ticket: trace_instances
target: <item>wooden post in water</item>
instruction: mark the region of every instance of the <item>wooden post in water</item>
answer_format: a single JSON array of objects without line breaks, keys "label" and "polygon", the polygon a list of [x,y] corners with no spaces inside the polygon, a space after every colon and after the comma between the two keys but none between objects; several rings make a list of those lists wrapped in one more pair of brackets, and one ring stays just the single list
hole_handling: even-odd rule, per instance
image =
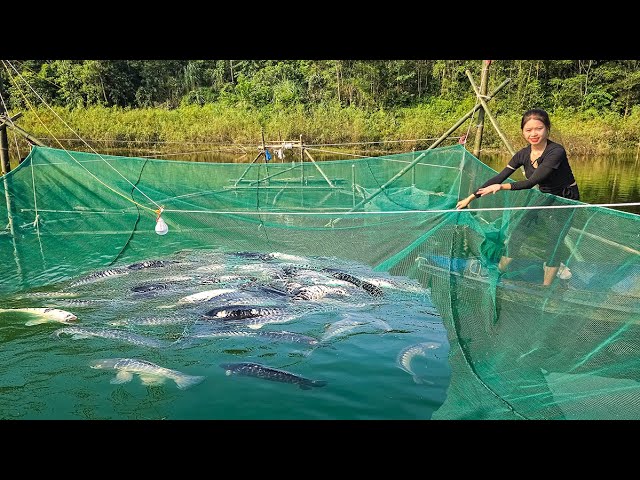
[{"label": "wooden post in water", "polygon": [[[483,108],[478,111],[478,123],[476,127],[473,155],[479,160],[481,148],[485,113]],[[492,60],[485,60],[483,61],[480,85],[480,95],[486,96],[488,84],[488,70]]]},{"label": "wooden post in water", "polygon": [[267,163],[268,165],[268,163],[266,146],[264,136],[264,127],[261,128],[262,146],[262,150],[264,155],[265,163],[265,170],[267,177],[269,174]]},{"label": "wooden post in water", "polygon": [[304,185],[304,152],[303,137],[301,133],[300,138],[300,160],[301,166],[300,164],[301,176],[301,185]]}]

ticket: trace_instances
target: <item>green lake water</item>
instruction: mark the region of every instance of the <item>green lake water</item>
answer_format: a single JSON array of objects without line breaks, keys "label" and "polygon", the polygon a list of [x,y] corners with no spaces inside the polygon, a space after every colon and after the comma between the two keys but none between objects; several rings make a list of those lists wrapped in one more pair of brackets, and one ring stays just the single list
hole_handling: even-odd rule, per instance
[{"label": "green lake water", "polygon": [[[178,258],[179,263],[135,270],[119,265],[127,274],[110,276],[74,286],[74,278],[0,298],[2,308],[53,307],[74,313],[79,318],[70,325],[53,322],[25,325],[34,315],[16,311],[0,312],[0,419],[307,419],[428,419],[444,400],[449,382],[447,334],[429,296],[429,291],[413,280],[371,271],[369,267],[329,259],[306,259],[321,269],[316,271],[286,271],[289,262],[259,259],[196,250]],[[143,360],[184,375],[201,377],[200,381],[181,390],[172,377],[145,377],[134,372],[121,383],[113,383],[119,370],[91,368],[96,361],[116,358]],[[270,306],[295,317],[280,316],[256,329],[246,328],[247,319],[229,323],[204,317],[213,307],[248,304]],[[228,375],[221,363],[253,362],[307,379],[327,382],[324,386],[301,389],[298,384],[250,376]],[[308,301],[280,295],[262,287],[284,288],[286,281],[308,286],[327,284],[329,295]],[[381,295],[374,296],[350,282],[341,282],[322,269],[328,265],[380,286]],[[234,291],[205,302],[181,302],[187,295],[223,288]],[[314,338],[318,343],[308,344],[288,340],[298,334]],[[234,327],[240,336],[207,336]],[[283,332],[291,337],[271,339],[267,332]],[[103,336],[93,336],[94,332],[108,332]]]}]

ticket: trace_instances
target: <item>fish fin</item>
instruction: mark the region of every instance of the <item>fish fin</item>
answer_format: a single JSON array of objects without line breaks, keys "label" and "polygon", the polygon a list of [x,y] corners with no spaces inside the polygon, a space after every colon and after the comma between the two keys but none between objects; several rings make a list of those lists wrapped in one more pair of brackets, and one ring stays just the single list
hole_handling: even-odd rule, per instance
[{"label": "fish fin", "polygon": [[121,370],[116,375],[110,382],[112,384],[120,384],[125,383],[131,381],[133,377],[132,373],[127,371]]},{"label": "fish fin", "polygon": [[30,320],[25,323],[26,326],[31,326],[46,323],[48,322],[48,320],[44,318],[40,318],[36,319]]},{"label": "fish fin", "polygon": [[327,385],[327,381],[321,380],[313,380],[312,382],[312,386],[317,387],[322,387]]},{"label": "fish fin", "polygon": [[300,383],[299,386],[300,389],[305,390],[310,390],[311,388],[311,386],[305,383]]},{"label": "fish fin", "polygon": [[203,376],[195,376],[185,375],[175,380],[177,387],[181,390],[186,389],[203,381],[205,377]]},{"label": "fish fin", "polygon": [[141,373],[140,378],[141,382],[143,385],[154,386],[160,385],[164,383],[164,378],[156,376],[150,375],[142,375]]}]

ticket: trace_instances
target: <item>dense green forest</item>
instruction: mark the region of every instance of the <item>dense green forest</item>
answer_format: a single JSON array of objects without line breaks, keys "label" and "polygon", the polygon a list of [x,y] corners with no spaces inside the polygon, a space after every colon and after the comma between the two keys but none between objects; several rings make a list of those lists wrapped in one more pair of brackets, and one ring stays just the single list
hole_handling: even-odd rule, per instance
[{"label": "dense green forest", "polygon": [[[39,137],[70,136],[52,122],[59,116],[83,137],[110,140],[256,142],[263,128],[270,137],[295,138],[302,134],[311,142],[342,142],[437,137],[474,106],[476,99],[465,72],[470,70],[478,85],[483,60],[44,60],[3,60],[0,81],[3,104],[11,114],[24,113],[19,125]],[[546,108],[551,114],[555,132],[571,148],[588,152],[605,148],[633,148],[640,140],[640,60],[493,60],[489,68],[489,93],[507,78],[511,80],[488,105],[514,146],[519,146],[519,118],[524,110],[534,107]],[[497,136],[489,126],[485,131],[487,148],[502,148]]]}]

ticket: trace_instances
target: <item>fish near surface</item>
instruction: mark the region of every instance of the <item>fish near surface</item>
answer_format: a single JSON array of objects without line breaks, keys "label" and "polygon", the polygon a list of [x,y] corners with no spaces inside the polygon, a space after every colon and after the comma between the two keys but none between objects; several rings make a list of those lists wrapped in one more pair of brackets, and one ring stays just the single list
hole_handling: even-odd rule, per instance
[{"label": "fish near surface", "polygon": [[179,304],[192,303],[205,302],[219,296],[224,295],[228,293],[232,293],[237,291],[237,289],[229,288],[223,288],[221,289],[207,290],[180,298],[177,303]]},{"label": "fish near surface", "polygon": [[53,332],[52,336],[60,337],[62,334],[69,335],[74,340],[93,338],[103,338],[113,340],[117,340],[140,346],[146,346],[155,348],[159,348],[167,345],[167,343],[161,340],[122,330],[102,328],[83,328],[74,326],[72,327],[64,327]]},{"label": "fish near surface", "polygon": [[224,369],[226,375],[237,375],[248,376],[285,383],[296,384],[303,390],[308,390],[314,387],[320,387],[325,386],[328,382],[321,380],[313,380],[282,370],[251,362],[240,362],[238,363],[224,363],[219,365]]},{"label": "fish near surface", "polygon": [[26,322],[25,325],[30,326],[50,322],[55,322],[69,324],[77,321],[77,316],[67,311],[55,308],[11,308],[9,309],[0,309],[0,312],[15,312],[24,313],[36,316],[37,318]]},{"label": "fish near surface", "polygon": [[177,263],[179,262],[168,260],[147,260],[145,261],[138,262],[128,265],[126,268],[130,270],[139,270],[149,268],[158,268]]},{"label": "fish near surface", "polygon": [[139,375],[141,382],[145,385],[159,385],[163,383],[167,380],[173,380],[178,388],[182,390],[186,389],[203,381],[205,377],[188,375],[176,370],[165,368],[151,362],[139,359],[131,358],[113,358],[94,361],[90,367],[94,369],[113,369],[117,370],[116,377],[109,382],[115,384],[119,384],[128,382],[132,380],[134,374]]},{"label": "fish near surface", "polygon": [[411,365],[413,359],[419,356],[426,357],[428,350],[440,348],[441,344],[437,342],[422,342],[405,348],[397,355],[397,365],[403,370],[412,375],[414,382],[419,384],[426,383],[432,383],[423,379],[412,370]]},{"label": "fish near surface", "polygon": [[263,325],[271,323],[286,323],[296,318],[302,314],[290,312],[282,308],[264,306],[235,304],[222,307],[217,307],[206,312],[203,316],[203,318],[210,320],[232,323],[239,323],[251,329],[260,329]]},{"label": "fish near surface", "polygon": [[129,271],[123,268],[114,268],[110,269],[98,271],[81,278],[71,283],[69,287],[75,287],[93,283],[104,280],[108,278],[119,276],[128,275]]}]

